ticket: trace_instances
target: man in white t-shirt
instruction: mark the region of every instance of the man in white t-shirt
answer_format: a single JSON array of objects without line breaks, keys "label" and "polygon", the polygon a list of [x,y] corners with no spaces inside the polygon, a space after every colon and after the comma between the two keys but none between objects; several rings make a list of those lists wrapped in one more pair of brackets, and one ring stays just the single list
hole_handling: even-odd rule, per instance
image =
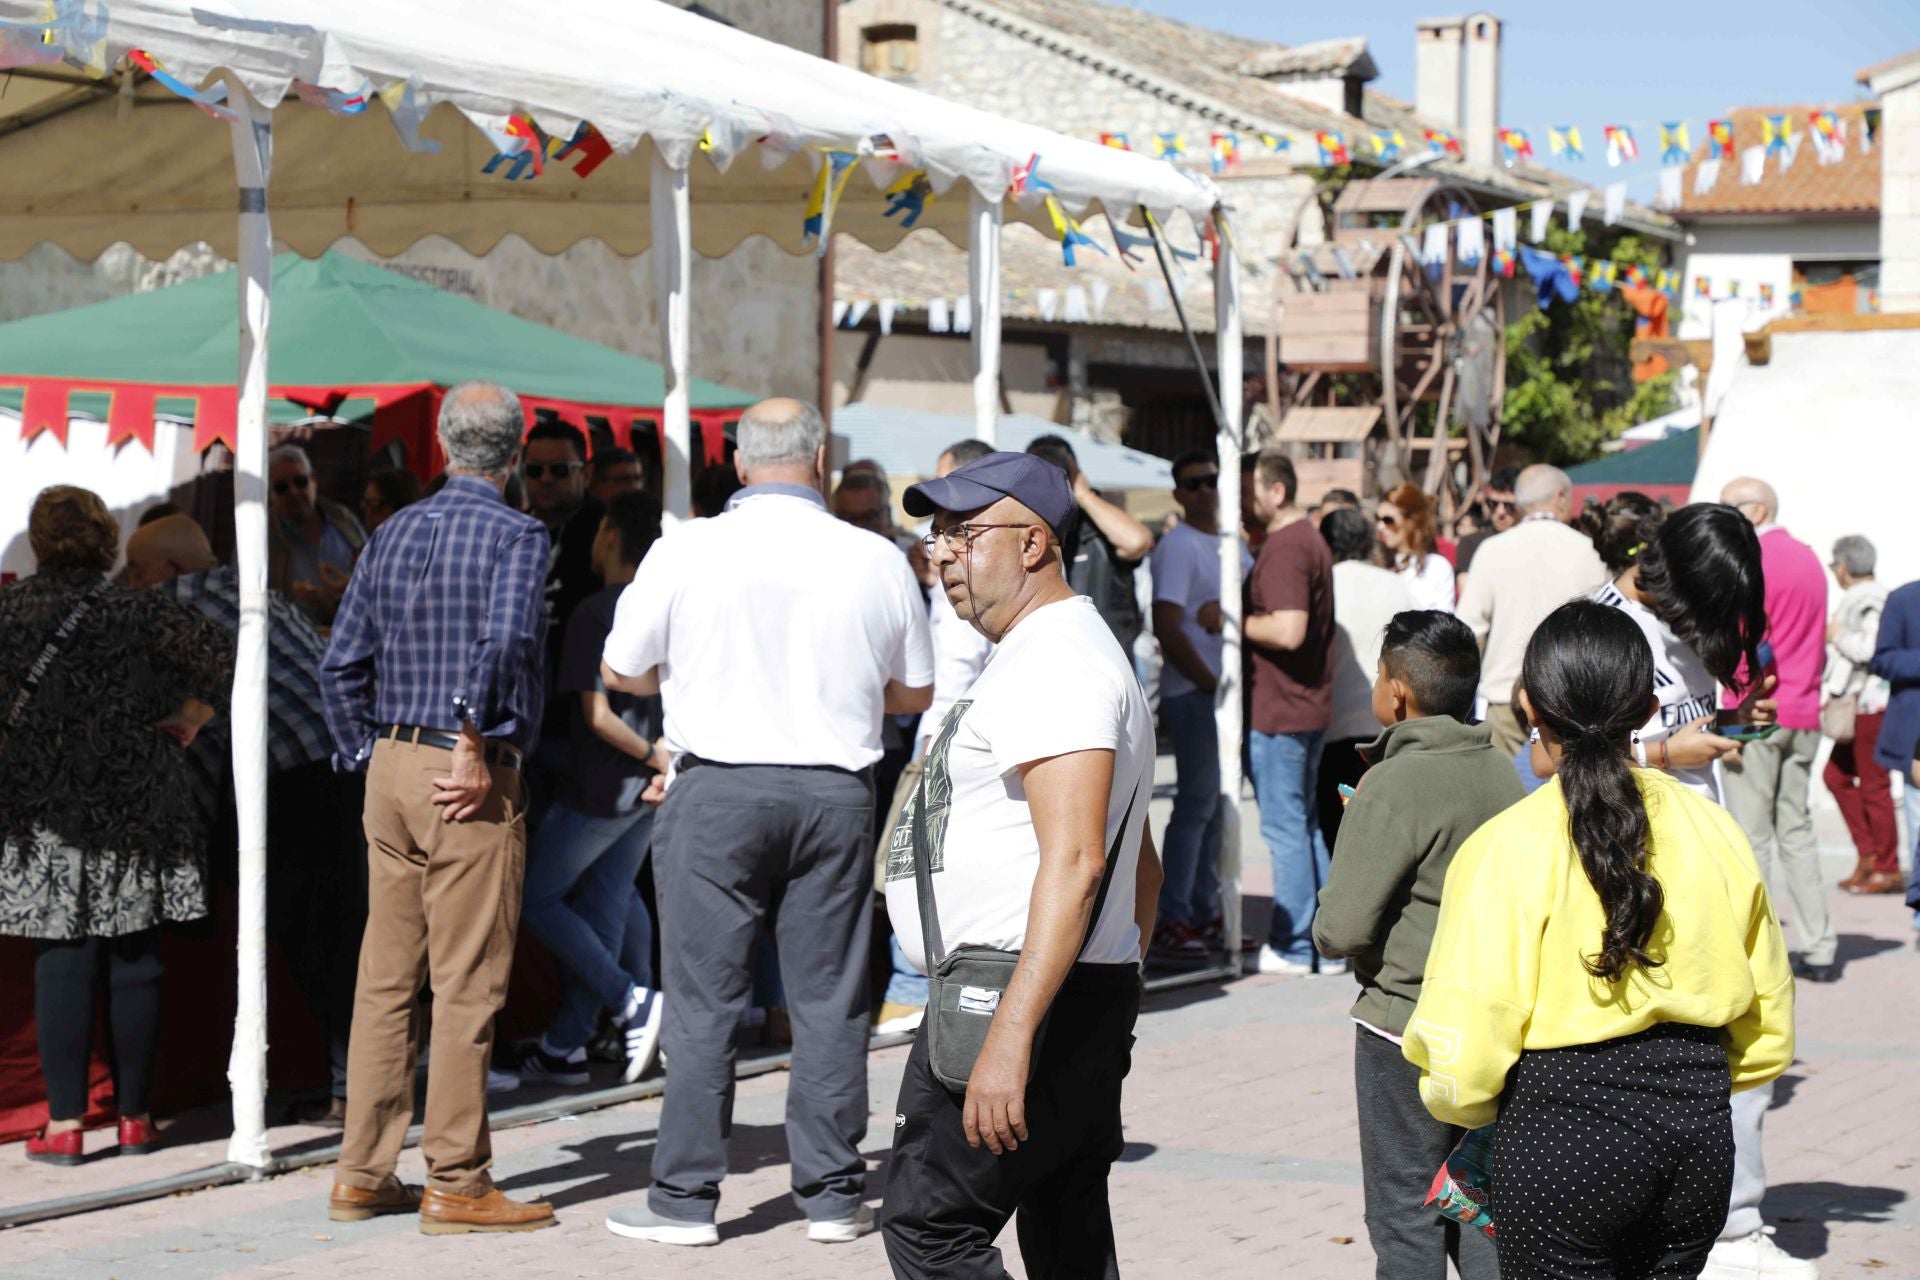
[{"label": "man in white t-shirt", "polygon": [[739,421],[736,466],[744,485],[720,516],[682,525],[655,544],[619,601],[601,664],[606,685],[619,692],[664,695],[664,729],[675,768],[653,834],[666,1008],[663,1047],[671,1063],[647,1201],[612,1211],[607,1226],[621,1236],[677,1245],[713,1244],[734,1086],[734,1032],[748,995],[750,944],[770,913],[797,1042],[786,1118],[794,1195],[809,1220],[809,1240],[847,1242],[872,1229],[860,1143],[866,1134],[873,767],[880,760],[882,716],[918,713],[930,704],[933,667],[926,612],[908,562],[892,543],[834,518],[826,509],[827,431],[817,409],[784,398],[755,405]]},{"label": "man in white t-shirt", "polygon": [[[1117,1263],[1105,1181],[1122,1146],[1119,1099],[1138,1008],[1141,941],[1151,933],[1160,876],[1145,824],[1154,757],[1151,714],[1126,656],[1089,599],[1075,595],[1060,569],[1061,532],[1076,515],[1071,488],[1060,468],[1033,456],[997,452],[905,493],[908,514],[934,517],[929,552],[954,610],[998,646],[984,670],[933,736],[921,787],[897,826],[886,870],[888,912],[907,957],[923,969],[970,945],[1021,953],[1006,992],[982,1010],[992,1019],[963,1097],[948,1091],[930,1071],[924,1026],[902,1080],[882,1231],[896,1277],[1004,1277],[994,1239],[1019,1210],[1021,1250],[1031,1274],[1113,1273]],[[924,936],[915,878],[916,825],[927,857],[938,937]]]},{"label": "man in white t-shirt", "polygon": [[[1152,553],[1152,625],[1164,658],[1160,681],[1159,715],[1173,746],[1177,790],[1163,840],[1164,880],[1152,948],[1174,960],[1204,960],[1210,949],[1221,946],[1218,862],[1221,833],[1220,756],[1213,700],[1222,662],[1221,539],[1217,524],[1219,470],[1212,450],[1183,454],[1173,464],[1174,495],[1184,518],[1162,537]],[[1243,551],[1243,577],[1252,570],[1252,557]]]}]

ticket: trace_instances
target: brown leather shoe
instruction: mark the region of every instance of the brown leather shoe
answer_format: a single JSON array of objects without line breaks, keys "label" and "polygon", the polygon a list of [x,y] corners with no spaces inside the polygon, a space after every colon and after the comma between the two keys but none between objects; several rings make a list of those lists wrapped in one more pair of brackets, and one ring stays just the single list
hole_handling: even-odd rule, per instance
[{"label": "brown leather shoe", "polygon": [[372,1190],[336,1183],[333,1188],[329,1204],[329,1218],[334,1221],[363,1221],[377,1216],[418,1211],[421,1202],[422,1187],[403,1183],[390,1174],[380,1187]]},{"label": "brown leather shoe", "polygon": [[1855,892],[1857,885],[1870,874],[1871,868],[1869,860],[1864,856],[1859,856],[1856,865],[1851,873],[1837,883],[1837,887],[1846,892]]},{"label": "brown leather shoe", "polygon": [[1903,877],[1897,873],[1873,872],[1856,882],[1848,891],[1856,895],[1880,895],[1902,893],[1906,887]]},{"label": "brown leather shoe", "polygon": [[557,1225],[551,1205],[545,1201],[521,1202],[513,1201],[497,1188],[490,1188],[484,1195],[476,1197],[460,1196],[429,1187],[420,1201],[420,1231],[425,1234],[457,1234],[478,1231],[521,1231],[534,1230]]}]

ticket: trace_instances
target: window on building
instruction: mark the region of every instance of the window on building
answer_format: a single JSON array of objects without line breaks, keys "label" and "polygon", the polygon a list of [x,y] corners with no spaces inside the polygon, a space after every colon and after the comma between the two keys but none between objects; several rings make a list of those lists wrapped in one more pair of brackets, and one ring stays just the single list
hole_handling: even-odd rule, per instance
[{"label": "window on building", "polygon": [[913,24],[882,24],[868,27],[862,31],[861,69],[870,74],[891,79],[910,78],[918,72],[918,52],[917,29]]}]

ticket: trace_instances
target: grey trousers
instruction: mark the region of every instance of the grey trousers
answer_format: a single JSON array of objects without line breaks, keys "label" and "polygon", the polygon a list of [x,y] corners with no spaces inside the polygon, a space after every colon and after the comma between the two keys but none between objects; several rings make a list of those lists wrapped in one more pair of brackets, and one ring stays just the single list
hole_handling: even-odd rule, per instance
[{"label": "grey trousers", "polygon": [[1749,837],[1761,871],[1778,903],[1781,889],[1790,903],[1800,954],[1808,965],[1832,964],[1837,950],[1809,807],[1813,765],[1820,741],[1818,730],[1780,730],[1767,739],[1741,747],[1742,765],[1722,768],[1724,804]]},{"label": "grey trousers", "polygon": [[771,913],[794,1039],[786,1118],[794,1200],[812,1221],[850,1218],[865,1193],[865,1167],[858,1148],[866,1133],[873,798],[871,778],[823,769],[703,764],[678,776],[655,822],[654,857],[659,906],[665,1015],[662,1044],[669,1065],[648,1205],[662,1218],[711,1223],[725,1174],[734,1094],[734,1032],[750,994],[750,947],[762,919]]},{"label": "grey trousers", "polygon": [[1355,1076],[1366,1225],[1376,1256],[1377,1280],[1447,1280],[1449,1257],[1456,1262],[1461,1280],[1494,1280],[1499,1271],[1494,1243],[1482,1231],[1464,1229],[1424,1204],[1432,1181],[1465,1131],[1432,1118],[1419,1095],[1420,1068],[1403,1058],[1401,1047],[1362,1027],[1355,1026]]},{"label": "grey trousers", "polygon": [[1730,1103],[1735,1152],[1734,1172],[1728,1217],[1719,1239],[1726,1240],[1744,1238],[1762,1229],[1763,1224],[1760,1209],[1767,1185],[1763,1145],[1763,1123],[1774,1096],[1774,1082],[1731,1095]]}]

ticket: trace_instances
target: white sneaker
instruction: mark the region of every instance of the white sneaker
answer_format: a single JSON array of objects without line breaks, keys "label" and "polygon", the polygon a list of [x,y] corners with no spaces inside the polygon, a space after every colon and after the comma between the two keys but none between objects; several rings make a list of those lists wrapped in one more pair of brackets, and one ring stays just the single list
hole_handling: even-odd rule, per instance
[{"label": "white sneaker", "polygon": [[1349,973],[1349,963],[1343,959],[1330,959],[1322,957],[1318,960],[1316,972],[1322,976],[1340,976]]},{"label": "white sneaker", "polygon": [[486,1094],[491,1095],[503,1094],[514,1091],[521,1087],[522,1079],[517,1073],[502,1071],[489,1067],[486,1078]]},{"label": "white sneaker", "polygon": [[621,1023],[626,1059],[622,1077],[624,1083],[633,1084],[651,1068],[658,1049],[664,1020],[664,997],[658,990],[642,989],[644,993],[634,1013]]},{"label": "white sneaker", "polygon": [[1312,964],[1291,959],[1274,950],[1271,946],[1263,944],[1258,954],[1255,971],[1261,974],[1273,974],[1289,976],[1310,976],[1315,971]]},{"label": "white sneaker", "polygon": [[712,1223],[685,1222],[657,1216],[644,1202],[614,1209],[607,1215],[606,1224],[611,1232],[621,1237],[686,1247],[710,1246],[719,1244],[718,1228]]},{"label": "white sneaker", "polygon": [[1701,1280],[1818,1280],[1819,1270],[1813,1262],[1797,1258],[1784,1252],[1771,1240],[1774,1228],[1766,1227],[1747,1236],[1720,1240],[1713,1247],[1701,1273]]},{"label": "white sneaker", "polygon": [[807,1232],[808,1241],[828,1244],[849,1243],[875,1230],[875,1218],[872,1210],[864,1205],[859,1205],[850,1219],[809,1221]]}]

